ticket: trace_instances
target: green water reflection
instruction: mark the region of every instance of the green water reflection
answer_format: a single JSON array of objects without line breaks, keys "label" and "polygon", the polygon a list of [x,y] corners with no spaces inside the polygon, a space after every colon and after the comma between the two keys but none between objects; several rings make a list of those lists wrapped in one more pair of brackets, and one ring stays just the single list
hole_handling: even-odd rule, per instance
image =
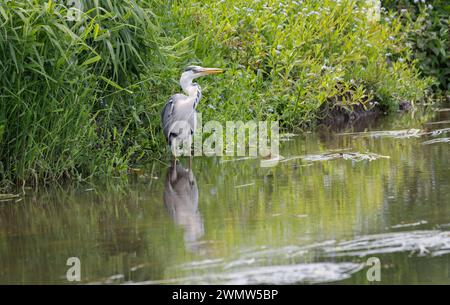
[{"label": "green water reflection", "polygon": [[[80,187],[55,187],[35,193],[28,189],[20,202],[0,202],[0,283],[66,283],[66,262],[69,257],[80,257],[82,283],[122,283],[126,282],[173,283],[209,282],[214,283],[258,283],[258,272],[251,274],[241,272],[273,267],[300,268],[291,278],[268,277],[262,274],[263,281],[274,283],[329,282],[368,284],[364,263],[369,255],[336,255],[321,246],[355,239],[362,236],[386,233],[435,230],[444,233],[436,244],[426,246],[423,254],[408,249],[376,254],[382,265],[382,283],[450,283],[450,179],[449,142],[423,143],[428,140],[448,137],[450,111],[430,111],[406,114],[378,122],[362,131],[418,129],[418,135],[406,136],[359,134],[360,127],[338,132],[324,130],[298,135],[281,142],[280,153],[286,159],[273,168],[261,168],[259,161],[215,158],[194,158],[191,172],[185,159],[175,169],[162,164],[151,164],[143,171],[129,177],[129,183],[118,181]],[[336,278],[327,278],[328,267],[322,264],[353,263],[361,266]],[[314,279],[299,276],[307,266],[318,266],[321,270]],[[353,158],[356,152],[363,154],[375,154],[381,158],[370,161]],[[336,157],[323,161],[319,159],[330,155]],[[440,134],[429,134],[434,130],[442,130]],[[273,273],[284,271],[274,268]]]}]

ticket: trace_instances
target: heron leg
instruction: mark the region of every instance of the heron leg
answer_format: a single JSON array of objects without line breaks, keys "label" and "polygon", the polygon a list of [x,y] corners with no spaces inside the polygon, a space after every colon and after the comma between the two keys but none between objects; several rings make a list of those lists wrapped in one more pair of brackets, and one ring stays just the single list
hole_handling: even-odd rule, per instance
[{"label": "heron leg", "polygon": [[189,158],[189,165],[188,169],[189,175],[189,180],[191,184],[192,185],[194,181],[194,175],[192,171],[192,161],[193,157],[191,155]]},{"label": "heron leg", "polygon": [[176,157],[173,157],[171,167],[169,170],[171,170],[171,176],[170,174],[171,178],[170,176],[172,182],[177,180],[177,174],[176,165],[177,161]]},{"label": "heron leg", "polygon": [[171,146],[170,146],[173,158],[176,159],[177,155],[177,148],[175,144],[174,146],[173,142]]}]

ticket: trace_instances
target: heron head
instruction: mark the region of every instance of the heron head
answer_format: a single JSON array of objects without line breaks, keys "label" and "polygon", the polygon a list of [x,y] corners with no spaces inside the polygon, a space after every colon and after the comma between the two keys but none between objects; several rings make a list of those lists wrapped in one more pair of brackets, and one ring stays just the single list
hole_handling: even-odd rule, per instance
[{"label": "heron head", "polygon": [[223,71],[222,69],[216,68],[203,68],[205,67],[190,65],[192,66],[188,66],[182,74],[182,78],[194,79],[198,77],[203,76],[209,75],[222,73]]}]

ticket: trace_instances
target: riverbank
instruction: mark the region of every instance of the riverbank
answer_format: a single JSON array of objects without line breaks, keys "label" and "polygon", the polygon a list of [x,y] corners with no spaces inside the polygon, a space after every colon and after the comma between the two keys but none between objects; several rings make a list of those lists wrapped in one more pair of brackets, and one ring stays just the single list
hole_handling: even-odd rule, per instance
[{"label": "riverbank", "polygon": [[323,106],[331,99],[339,100],[339,106],[348,109],[353,107],[366,109],[376,101],[384,114],[396,111],[400,103],[407,101],[413,104],[424,100],[431,91],[432,79],[420,74],[405,29],[409,28],[396,12],[381,11],[379,15],[363,1],[325,1],[319,5],[316,1],[270,1],[266,3],[241,1],[187,1],[169,4],[162,1],[119,2],[99,1],[104,11],[87,1],[74,20],[66,18],[70,9],[52,1],[44,4],[23,0],[3,4],[0,25],[0,57],[4,70],[1,78],[0,135],[0,187],[46,183],[63,180],[83,180],[87,178],[126,174],[130,167],[166,157],[165,142],[160,130],[160,110],[170,95],[180,90],[177,81],[182,70],[188,63],[226,68],[224,76],[201,80],[204,96],[198,108],[205,120],[278,120],[284,130],[312,128],[321,120]]}]

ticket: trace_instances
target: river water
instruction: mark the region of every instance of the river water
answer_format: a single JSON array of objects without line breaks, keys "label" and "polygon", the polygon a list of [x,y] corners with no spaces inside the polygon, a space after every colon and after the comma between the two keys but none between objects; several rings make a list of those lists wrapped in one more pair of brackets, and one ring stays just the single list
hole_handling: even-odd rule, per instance
[{"label": "river water", "polygon": [[0,202],[0,283],[74,283],[67,280],[67,260],[72,257],[79,258],[81,283],[204,284],[294,284],[302,283],[381,284],[450,283],[450,109],[441,108],[392,116],[368,126],[351,127],[340,131],[319,130],[315,132],[285,135],[280,146],[281,161],[275,167],[262,168],[258,159],[199,157],[194,158],[190,172],[187,160],[182,160],[175,169],[162,162],[151,164],[125,178],[116,178],[90,185],[55,187],[37,190],[24,189],[24,195]]}]

